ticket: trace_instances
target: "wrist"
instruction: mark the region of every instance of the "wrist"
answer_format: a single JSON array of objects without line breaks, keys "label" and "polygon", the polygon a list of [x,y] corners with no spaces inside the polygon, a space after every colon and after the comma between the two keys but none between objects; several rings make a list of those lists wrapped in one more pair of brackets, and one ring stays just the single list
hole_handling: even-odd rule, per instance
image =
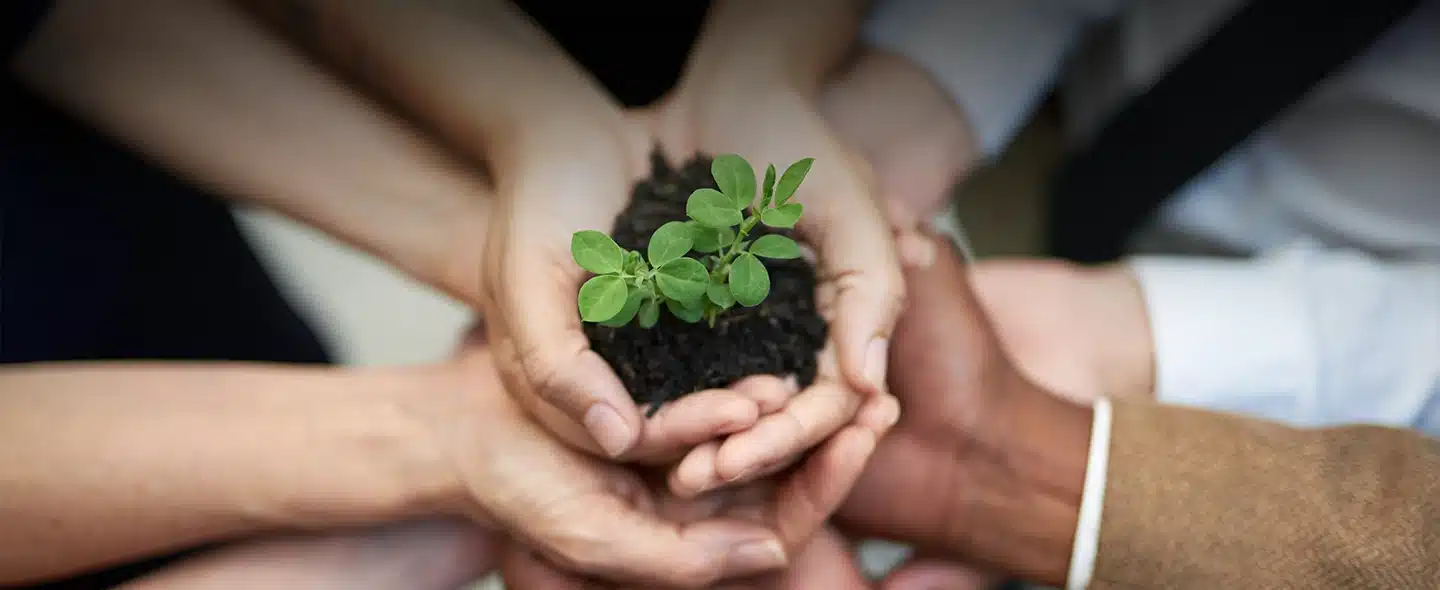
[{"label": "wrist", "polygon": [[452,462],[423,414],[415,411],[416,401],[428,397],[439,397],[452,380],[444,372],[425,368],[383,368],[348,371],[332,399],[318,401],[324,406],[315,421],[320,439],[310,447],[335,450],[313,475],[313,481],[326,483],[323,488],[286,504],[293,514],[291,521],[305,527],[378,523],[458,512],[459,499],[468,497]]},{"label": "wrist", "polygon": [[1119,397],[1153,397],[1155,388],[1155,353],[1153,336],[1141,286],[1134,272],[1129,265],[1121,263],[1107,265],[1088,271],[1090,286],[1084,295],[1087,307],[1097,311],[1091,315],[1095,323],[1089,332],[1105,335],[1095,342],[1097,376],[1104,394]]},{"label": "wrist", "polygon": [[1018,383],[999,406],[994,422],[998,425],[985,466],[975,469],[974,489],[957,509],[966,511],[967,526],[959,542],[961,552],[992,568],[1047,585],[1060,586],[1065,583],[1083,494],[1093,413],[1089,407],[1073,404],[1028,383]]},{"label": "wrist", "polygon": [[868,2],[860,0],[809,0],[778,2],[763,0],[725,0],[714,4],[682,79],[681,88],[697,83],[711,86],[710,91],[723,87],[751,88],[785,87],[809,96],[816,95],[826,80],[852,49]]}]

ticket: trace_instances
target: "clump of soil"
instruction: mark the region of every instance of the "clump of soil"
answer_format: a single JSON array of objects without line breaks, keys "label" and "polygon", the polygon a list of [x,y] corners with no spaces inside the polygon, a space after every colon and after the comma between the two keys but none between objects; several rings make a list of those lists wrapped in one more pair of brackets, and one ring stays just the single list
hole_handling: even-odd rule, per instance
[{"label": "clump of soil", "polygon": [[[648,330],[632,323],[618,329],[587,323],[584,328],[594,350],[612,366],[638,404],[651,404],[652,413],[662,404],[701,390],[727,387],[749,375],[795,375],[802,387],[812,384],[816,376],[819,355],[827,336],[828,326],[819,313],[815,302],[816,272],[810,261],[800,258],[789,260],[764,259],[771,281],[771,291],[762,303],[749,309],[738,304],[719,316],[713,328],[703,321],[690,325],[663,309],[658,324]],[[644,252],[653,233],[666,222],[687,219],[685,205],[691,193],[698,188],[717,188],[711,173],[711,158],[700,154],[678,169],[671,168],[658,152],[652,155],[652,178],[637,184],[627,208],[619,214],[610,235],[625,249]],[[771,229],[761,224],[749,234],[753,239],[770,232],[790,236],[791,231]]]}]

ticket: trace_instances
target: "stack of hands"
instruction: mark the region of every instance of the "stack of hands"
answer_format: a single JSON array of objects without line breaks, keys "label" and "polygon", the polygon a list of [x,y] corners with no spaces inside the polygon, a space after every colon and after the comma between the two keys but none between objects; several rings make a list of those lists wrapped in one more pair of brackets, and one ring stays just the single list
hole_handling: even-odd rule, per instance
[{"label": "stack of hands", "polygon": [[[439,13],[378,1],[331,10],[311,43],[342,59],[375,27],[425,32],[415,37],[373,35],[370,61],[339,62],[397,103],[429,117],[450,143],[487,164],[484,179],[383,117],[346,102],[339,85],[274,59],[282,50],[198,3],[184,7],[121,3],[116,9],[139,24],[106,37],[56,21],[20,68],[31,85],[197,179],[294,215],[373,253],[483,312],[452,363],[359,375],[370,381],[342,403],[379,406],[366,423],[402,423],[392,449],[378,440],[364,470],[314,460],[336,492],[249,509],[244,516],[130,538],[121,549],[97,540],[61,556],[16,554],[12,566],[40,575],[75,564],[110,562],[196,541],[255,532],[256,523],[316,528],[443,516],[481,524],[400,527],[378,537],[391,554],[410,546],[433,561],[405,586],[461,579],[499,566],[512,588],[773,586],[835,589],[865,587],[847,533],[908,541],[967,566],[920,561],[890,578],[897,588],[933,582],[981,584],[992,569],[1060,583],[1075,523],[1067,515],[1028,535],[986,529],[986,514],[1039,510],[1080,497],[1045,478],[1084,467],[1030,462],[1025,439],[1070,436],[1081,449],[1088,442],[1088,410],[1047,394],[1046,389],[1083,401],[1101,392],[1147,391],[1148,345],[1094,347],[1087,324],[1144,326],[1138,291],[1123,271],[1016,263],[967,264],[924,227],[972,159],[965,124],[946,94],[912,63],[880,52],[861,55],[839,78],[826,78],[843,50],[817,66],[707,46],[788,38],[763,28],[749,35],[712,30],[674,91],[652,108],[626,111],[560,57],[516,57],[549,41],[520,26],[507,51],[463,53],[446,39],[468,9],[437,2]],[[646,420],[605,360],[589,349],[575,304],[584,271],[570,258],[570,235],[580,230],[611,227],[658,145],[674,164],[696,153],[734,153],[759,164],[816,159],[797,199],[807,207],[796,235],[812,249],[820,280],[817,298],[831,334],[814,383],[796,392],[781,375],[755,375],[724,389],[687,395]],[[253,46],[206,71],[212,90],[243,93],[254,76],[329,103],[254,96],[254,109],[270,108],[322,131],[219,161],[179,149],[181,136],[149,131],[246,124],[245,113],[178,126],[155,125],[207,98],[158,85],[153,98],[129,71],[165,67],[140,50],[132,63],[113,47],[163,45],[193,43],[181,57],[204,61],[208,47]],[[324,197],[248,180],[246,164],[273,171],[288,166],[286,151],[311,143],[331,154],[341,145],[371,159],[344,166],[357,191],[339,198],[316,160],[295,176]],[[170,581],[234,560],[285,554],[288,540],[245,545],[169,573]],[[471,66],[514,75],[512,92],[501,97],[492,80],[450,75]],[[403,480],[368,496],[344,483]],[[66,42],[89,45],[94,37],[112,47],[76,54]],[[168,34],[139,37],[147,17]],[[1075,428],[1035,433],[1032,424],[1067,424]],[[137,113],[114,107],[127,101],[154,106]],[[351,412],[334,409],[325,419],[340,425]],[[1062,303],[1100,303],[1081,315]],[[382,187],[411,200],[385,201]],[[316,542],[345,545],[344,535]]]},{"label": "stack of hands", "polygon": [[[873,52],[822,93],[737,76],[685,83],[659,106],[639,112],[596,107],[580,126],[522,128],[494,173],[496,210],[485,247],[485,324],[468,337],[453,372],[464,405],[438,411],[436,431],[483,433],[482,440],[461,439],[461,464],[480,519],[512,535],[495,558],[513,588],[700,587],[867,588],[869,583],[855,563],[851,533],[913,542],[951,554],[977,552],[970,565],[922,560],[898,571],[887,584],[901,589],[936,582],[981,588],[996,581],[987,568],[1063,580],[1065,562],[1031,565],[974,534],[963,515],[986,472],[1000,469],[1014,417],[997,408],[1003,402],[1045,403],[1016,392],[1037,381],[1080,400],[1091,399],[1111,376],[1052,336],[1068,310],[1025,302],[1028,292],[1061,301],[1098,280],[1125,288],[1123,273],[1028,263],[990,263],[972,269],[925,226],[967,164],[963,121],[926,75],[901,58]],[[572,260],[568,237],[577,230],[609,226],[645,173],[655,144],[675,163],[694,153],[737,153],[757,163],[817,158],[799,197],[808,212],[798,231],[819,264],[821,308],[832,329],[815,384],[798,391],[783,376],[756,375],[725,389],[700,392],[668,404],[647,421],[604,359],[589,349],[575,306],[575,293],[586,275]],[[984,311],[999,312],[1001,336],[1031,360],[1024,375],[1011,363]],[[1088,440],[1088,418],[1071,421],[1080,445]],[[1059,530],[1057,539],[1068,558],[1070,530]]]}]

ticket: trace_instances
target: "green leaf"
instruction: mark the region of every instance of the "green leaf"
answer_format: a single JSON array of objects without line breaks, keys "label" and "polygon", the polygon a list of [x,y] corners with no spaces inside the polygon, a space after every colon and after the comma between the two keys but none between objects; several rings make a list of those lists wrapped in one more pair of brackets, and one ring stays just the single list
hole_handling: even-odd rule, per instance
[{"label": "green leaf", "polygon": [[590,279],[581,287],[577,299],[580,312],[583,320],[589,322],[603,322],[616,317],[626,305],[628,296],[628,288],[623,279],[613,275],[602,275]]},{"label": "green leaf", "polygon": [[784,229],[793,228],[800,218],[803,212],[803,205],[799,203],[789,203],[762,212],[761,221],[766,225],[773,228],[780,228]]},{"label": "green leaf", "polygon": [[747,252],[737,257],[731,266],[729,282],[730,290],[736,301],[746,307],[752,307],[762,302],[770,290],[770,280],[766,268],[755,256]]},{"label": "green leaf", "polygon": [[688,323],[697,323],[703,319],[703,309],[699,304],[689,308],[676,300],[666,299],[666,306],[674,316]]},{"label": "green leaf", "polygon": [[693,192],[686,205],[686,214],[700,224],[712,228],[719,229],[732,227],[740,223],[743,219],[741,212],[733,206],[733,202],[731,198],[720,192],[713,189],[703,188]]},{"label": "green leaf", "polygon": [[626,256],[626,252],[609,236],[602,232],[591,230],[585,230],[574,233],[572,237],[571,249],[574,260],[584,269],[596,274],[614,274],[622,271]]},{"label": "green leaf", "polygon": [[642,255],[638,252],[634,251],[627,251],[624,266],[624,272],[631,274],[637,274],[644,262]]},{"label": "green leaf", "polygon": [[725,154],[717,157],[712,161],[712,173],[721,192],[730,197],[736,210],[741,210],[747,207],[754,201],[756,179],[753,169],[747,161],[735,154]]},{"label": "green leaf", "polygon": [[728,285],[721,283],[713,283],[708,286],[707,293],[708,299],[717,306],[722,309],[728,309],[736,303]]},{"label": "green leaf", "polygon": [[663,225],[652,235],[648,247],[649,264],[657,268],[683,256],[690,251],[693,243],[691,227],[682,221],[672,221]]},{"label": "green leaf", "polygon": [[645,298],[644,304],[639,309],[639,324],[642,328],[649,329],[655,326],[658,321],[659,315],[659,304],[656,298]]},{"label": "green leaf", "polygon": [[703,226],[691,221],[692,225],[692,235],[694,239],[692,249],[701,253],[713,253],[732,243],[735,238],[735,231],[729,227],[718,229]]},{"label": "green leaf", "polygon": [[760,236],[747,250],[757,256],[775,259],[794,259],[801,257],[801,250],[795,241],[785,236],[774,234]]},{"label": "green leaf", "polygon": [[699,261],[689,258],[678,258],[657,269],[656,280],[661,292],[668,298],[678,300],[687,304],[697,301],[705,294],[709,280],[708,271]]},{"label": "green leaf", "polygon": [[637,289],[631,289],[625,305],[620,312],[611,319],[600,322],[602,325],[613,328],[617,328],[622,327],[635,318],[636,314],[641,308],[642,304],[645,299],[643,292]]},{"label": "green leaf", "polygon": [[760,208],[764,209],[768,207],[772,201],[776,180],[776,169],[773,164],[767,166],[762,187],[762,199]]},{"label": "green leaf", "polygon": [[774,202],[778,207],[786,204],[794,194],[810,170],[815,158],[804,158],[789,166],[780,179],[777,185]]}]

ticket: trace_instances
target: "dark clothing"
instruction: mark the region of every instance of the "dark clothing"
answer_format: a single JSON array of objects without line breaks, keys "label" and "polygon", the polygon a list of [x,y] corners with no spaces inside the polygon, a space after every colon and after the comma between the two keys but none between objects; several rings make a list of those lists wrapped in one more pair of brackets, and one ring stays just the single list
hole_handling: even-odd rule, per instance
[{"label": "dark clothing", "polygon": [[[324,345],[278,291],[220,200],[183,182],[22,89],[7,69],[0,86],[0,363],[112,359],[179,359],[326,363],[330,358]],[[683,2],[586,9],[584,4],[531,1],[519,3],[626,105],[646,105],[673,86],[709,3]],[[51,2],[31,0],[0,1],[0,46],[6,66],[44,17]],[[35,588],[81,590],[112,587],[176,558],[172,557]],[[614,38],[627,35],[646,40],[628,52]]]}]

